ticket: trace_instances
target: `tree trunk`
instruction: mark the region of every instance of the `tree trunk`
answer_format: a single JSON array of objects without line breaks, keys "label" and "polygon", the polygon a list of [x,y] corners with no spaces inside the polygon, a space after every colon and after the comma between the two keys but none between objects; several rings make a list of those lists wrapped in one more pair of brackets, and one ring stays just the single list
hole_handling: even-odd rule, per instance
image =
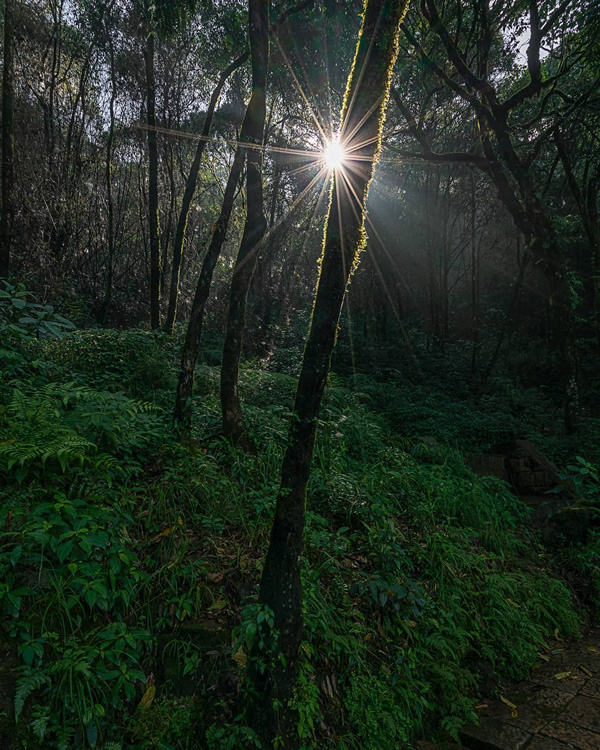
[{"label": "tree trunk", "polygon": [[470,207],[471,261],[471,329],[472,352],[471,353],[471,374],[475,376],[479,367],[480,339],[480,258],[479,243],[476,238],[476,208],[475,181],[472,168],[470,174]]},{"label": "tree trunk", "polygon": [[239,364],[245,320],[247,294],[258,256],[258,250],[266,230],[266,221],[263,209],[262,162],[262,148],[266,115],[266,85],[269,51],[269,12],[268,0],[249,0],[249,30],[252,65],[252,93],[248,106],[246,136],[243,146],[247,157],[247,214],[242,238],[231,284],[229,308],[221,371],[221,400],[224,436],[247,448],[249,444],[238,395]]},{"label": "tree trunk", "polygon": [[[245,156],[242,147],[238,146],[229,175],[219,217],[215,226],[210,245],[204,260],[197,284],[182,352],[180,371],[173,418],[176,426],[182,437],[189,437],[191,426],[191,401],[193,393],[194,373],[199,351],[204,309],[209,294],[213,273],[224,242],[235,197],[235,192],[240,179]],[[245,118],[241,131],[240,140],[244,132]]]},{"label": "tree trunk", "polygon": [[106,169],[105,173],[106,183],[107,211],[107,230],[108,252],[106,270],[104,296],[98,316],[101,323],[105,323],[112,297],[115,255],[115,233],[114,210],[113,181],[113,159],[115,124],[115,105],[117,93],[114,47],[110,28],[107,35],[109,48],[111,83],[111,95],[109,105],[109,128],[106,151]]},{"label": "tree trunk", "polygon": [[300,744],[289,703],[297,671],[298,653],[302,635],[302,597],[299,560],[302,549],[305,514],[306,489],[312,460],[317,420],[346,287],[366,241],[364,225],[366,202],[370,183],[378,156],[392,69],[397,55],[399,25],[407,5],[406,0],[365,0],[362,26],[353,66],[349,76],[341,117],[342,127],[340,141],[353,160],[334,174],[329,213],[326,223],[320,274],[295,402],[289,440],[283,463],[281,483],[271,535],[261,581],[259,601],[273,611],[275,627],[279,634],[278,646],[285,661],[275,657],[271,668],[263,675],[251,674],[263,699],[260,712],[254,714],[259,732],[269,743],[278,735],[284,748],[295,748]]},{"label": "tree trunk", "polygon": [[246,50],[223,72],[212,94],[195,154],[187,179],[175,234],[171,275],[171,280],[168,311],[164,326],[164,330],[168,333],[172,332],[176,316],[178,297],[180,273],[189,211],[196,187],[202,157],[210,132],[215,109],[223,87],[228,78],[247,60],[249,54]]},{"label": "tree trunk", "polygon": [[14,103],[13,88],[13,48],[14,26],[14,11],[13,0],[5,0],[4,7],[3,49],[2,108],[1,184],[2,200],[0,219],[0,277],[8,277],[10,266],[10,259],[14,213],[13,199],[14,183],[14,147],[13,114]]},{"label": "tree trunk", "polygon": [[144,49],[146,84],[146,102],[148,154],[148,206],[150,261],[150,304],[151,328],[157,330],[160,326],[161,265],[160,248],[158,183],[158,155],[156,121],[156,89],[154,63],[155,55],[155,33],[150,22],[147,31],[148,35]]}]

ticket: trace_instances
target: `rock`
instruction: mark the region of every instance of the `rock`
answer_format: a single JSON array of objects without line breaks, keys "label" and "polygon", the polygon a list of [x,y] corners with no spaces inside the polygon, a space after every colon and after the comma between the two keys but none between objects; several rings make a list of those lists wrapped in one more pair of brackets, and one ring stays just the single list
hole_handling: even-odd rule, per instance
[{"label": "rock", "polygon": [[493,476],[507,482],[510,481],[506,463],[506,456],[502,454],[476,454],[469,456],[466,460],[466,464],[476,475],[481,477],[486,476]]},{"label": "rock", "polygon": [[564,542],[569,543],[582,543],[587,541],[590,527],[600,521],[600,515],[597,508],[581,503],[575,503],[559,511],[545,522],[542,528],[542,536],[544,543],[548,546],[557,546]]},{"label": "rock", "polygon": [[461,732],[461,740],[464,745],[471,750],[522,750],[531,739],[531,734],[515,726],[511,726],[491,717],[482,717],[478,726],[466,726]]}]

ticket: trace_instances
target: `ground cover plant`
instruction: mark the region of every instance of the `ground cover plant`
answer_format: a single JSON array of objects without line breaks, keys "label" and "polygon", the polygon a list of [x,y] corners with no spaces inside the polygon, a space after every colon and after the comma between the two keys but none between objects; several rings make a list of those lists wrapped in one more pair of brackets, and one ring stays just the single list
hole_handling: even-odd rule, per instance
[{"label": "ground cover plant", "polygon": [[[258,742],[243,713],[249,661],[268,660],[273,621],[256,599],[261,564],[274,509],[293,388],[291,377],[252,368],[243,372],[241,387],[253,440],[266,448],[256,456],[232,447],[218,435],[218,368],[200,365],[193,406],[197,414],[193,448],[184,448],[173,440],[165,390],[148,387],[148,401],[139,401],[139,387],[123,392],[131,362],[99,376],[94,364],[116,345],[153,353],[162,364],[170,359],[162,337],[134,330],[131,334],[89,331],[63,334],[50,340],[18,341],[23,372],[3,384],[1,463],[2,478],[2,574],[3,650],[8,656],[2,677],[14,681],[14,705],[5,705],[5,737],[14,730],[15,747],[254,747]],[[475,718],[474,703],[488,677],[522,677],[535,664],[547,638],[557,631],[564,637],[578,635],[584,622],[566,583],[555,574],[526,523],[527,510],[502,481],[472,475],[459,449],[429,434],[411,438],[405,410],[400,433],[393,410],[377,408],[384,386],[338,375],[329,380],[309,487],[306,541],[302,558],[305,624],[295,705],[302,747],[374,748],[406,745],[424,733],[455,738],[462,724]],[[594,536],[586,547],[572,553],[575,566],[593,565]],[[596,482],[595,468],[579,459],[581,481]],[[427,403],[412,419],[421,428],[431,408]],[[163,364],[161,383],[171,384]]]}]

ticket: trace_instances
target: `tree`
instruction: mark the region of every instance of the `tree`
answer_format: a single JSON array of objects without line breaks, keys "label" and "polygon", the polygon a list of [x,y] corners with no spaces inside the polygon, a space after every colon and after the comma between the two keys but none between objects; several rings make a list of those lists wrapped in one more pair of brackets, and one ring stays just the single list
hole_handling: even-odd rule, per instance
[{"label": "tree", "polygon": [[212,93],[195,153],[186,182],[175,234],[172,258],[171,280],[168,311],[164,327],[166,332],[171,333],[174,325],[177,308],[181,264],[189,211],[195,191],[200,167],[204,150],[208,140],[215,110],[222,90],[228,78],[241,66],[245,63],[249,55],[247,49],[223,71]]},{"label": "tree", "polygon": [[381,146],[381,138],[390,86],[391,72],[397,55],[399,25],[407,6],[406,0],[366,0],[355,57],[348,79],[341,115],[340,140],[348,157],[348,167],[337,171],[333,174],[329,213],[326,220],[320,273],[296,396],[288,444],[285,454],[274,520],[260,585],[260,603],[272,610],[282,659],[276,659],[265,681],[256,674],[253,678],[265,688],[268,699],[259,722],[261,734],[271,740],[280,734],[285,748],[298,746],[298,737],[294,730],[289,702],[296,676],[298,653],[302,635],[302,596],[299,559],[302,549],[305,515],[306,490],[312,460],[318,415],[346,288],[366,242],[365,209],[370,184]]},{"label": "tree", "polygon": [[0,250],[0,277],[8,277],[9,271],[14,212],[13,200],[14,184],[14,166],[13,97],[13,48],[14,26],[14,5],[13,0],[5,0],[4,5],[3,52],[4,53],[2,84],[2,116],[1,177]]},{"label": "tree", "polygon": [[246,158],[247,212],[244,229],[231,284],[228,316],[221,371],[221,399],[223,422],[223,432],[225,437],[247,447],[248,440],[238,395],[239,365],[245,317],[246,297],[258,255],[258,249],[266,230],[266,221],[263,208],[262,151],[266,114],[266,91],[269,54],[269,0],[249,0],[249,29],[251,44],[252,74],[252,91],[246,114],[245,136],[240,145]]},{"label": "tree", "polygon": [[[573,346],[574,324],[568,262],[563,244],[557,234],[550,213],[542,202],[536,161],[554,126],[547,112],[554,98],[561,100],[560,84],[584,53],[585,41],[571,49],[567,44],[557,44],[560,34],[565,35],[574,22],[567,13],[572,3],[568,0],[557,5],[540,7],[537,0],[528,0],[526,6],[506,0],[497,4],[492,11],[488,0],[473,7],[471,24],[464,24],[460,6],[442,7],[434,0],[424,0],[421,17],[412,25],[404,24],[403,29],[409,46],[461,104],[472,111],[477,127],[478,147],[461,153],[438,153],[432,145],[428,133],[415,118],[406,103],[396,96],[396,101],[410,131],[419,144],[422,157],[428,160],[471,163],[486,171],[495,184],[499,195],[526,240],[525,267],[533,260],[542,270],[547,280],[547,297],[553,344],[560,354],[566,431],[574,432],[577,420],[577,380]],[[495,80],[494,74],[502,28],[511,23],[529,27],[530,38],[527,50],[527,74],[515,81],[502,76]],[[441,45],[428,52],[417,35],[423,20]],[[558,62],[552,65],[541,63],[541,48],[546,41],[554,46]],[[514,125],[522,122],[520,133]],[[444,62],[436,61],[438,55],[443,56]],[[528,19],[527,24],[521,18],[525,13]],[[539,106],[532,105],[536,99],[540,100]]]},{"label": "tree", "polygon": [[143,49],[145,68],[146,92],[146,114],[148,157],[148,215],[150,262],[150,320],[152,329],[160,328],[161,280],[161,254],[160,250],[158,156],[156,103],[155,54],[156,35],[170,35],[185,22],[195,12],[196,0],[161,0],[154,2],[144,1],[142,10],[144,41]]}]

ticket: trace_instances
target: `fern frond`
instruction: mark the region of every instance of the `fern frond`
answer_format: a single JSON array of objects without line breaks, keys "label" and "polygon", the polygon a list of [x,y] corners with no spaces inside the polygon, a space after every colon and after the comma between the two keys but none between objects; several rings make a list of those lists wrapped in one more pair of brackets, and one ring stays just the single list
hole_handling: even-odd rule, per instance
[{"label": "fern frond", "polygon": [[17,681],[14,704],[15,708],[15,719],[17,722],[23,710],[27,698],[36,690],[47,685],[52,684],[50,678],[46,672],[40,669],[29,667],[22,667],[21,672],[22,676]]}]

